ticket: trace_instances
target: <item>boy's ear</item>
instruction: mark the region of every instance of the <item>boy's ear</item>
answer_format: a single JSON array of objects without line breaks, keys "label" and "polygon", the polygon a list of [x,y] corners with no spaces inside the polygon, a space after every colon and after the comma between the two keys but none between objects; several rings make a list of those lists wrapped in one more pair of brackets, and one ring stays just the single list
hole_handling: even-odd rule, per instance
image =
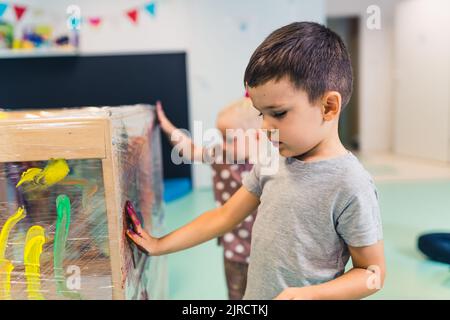
[{"label": "boy's ear", "polygon": [[326,121],[330,121],[338,117],[341,110],[341,103],[342,99],[340,93],[336,91],[327,91],[324,95],[321,101],[322,105],[322,109],[323,119]]}]

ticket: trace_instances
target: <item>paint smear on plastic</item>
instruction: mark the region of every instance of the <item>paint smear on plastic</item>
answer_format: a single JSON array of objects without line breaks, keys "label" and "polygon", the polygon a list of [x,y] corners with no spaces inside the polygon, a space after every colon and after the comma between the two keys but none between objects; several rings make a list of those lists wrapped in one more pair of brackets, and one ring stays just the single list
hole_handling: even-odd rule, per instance
[{"label": "paint smear on plastic", "polygon": [[5,258],[5,254],[7,243],[9,236],[10,232],[15,225],[26,216],[25,211],[23,207],[21,207],[10,217],[8,219],[2,228],[0,232],[0,300],[7,300],[11,299],[11,273],[14,268],[13,264]]},{"label": "paint smear on plastic", "polygon": [[65,275],[63,267],[63,263],[65,256],[66,243],[68,238],[71,216],[71,206],[70,199],[65,195],[59,195],[56,200],[57,215],[56,226],[54,241],[54,275],[58,294],[73,299],[80,299],[81,297],[78,292],[72,291],[67,288]]},{"label": "paint smear on plastic", "polygon": [[30,228],[27,233],[24,251],[25,275],[26,279],[28,299],[33,300],[43,300],[44,298],[41,293],[40,268],[40,257],[42,252],[42,248],[45,242],[45,233],[44,229],[40,226],[35,225]]},{"label": "paint smear on plastic", "polygon": [[8,260],[6,259],[0,259],[0,300],[11,300],[11,273],[14,268],[13,264]]},{"label": "paint smear on plastic", "polygon": [[23,184],[28,186],[30,190],[29,191],[36,189],[45,189],[63,180],[67,176],[70,171],[70,169],[65,159],[50,159],[44,169],[38,168],[31,168],[24,172],[23,172],[20,180],[15,187],[19,187]]}]

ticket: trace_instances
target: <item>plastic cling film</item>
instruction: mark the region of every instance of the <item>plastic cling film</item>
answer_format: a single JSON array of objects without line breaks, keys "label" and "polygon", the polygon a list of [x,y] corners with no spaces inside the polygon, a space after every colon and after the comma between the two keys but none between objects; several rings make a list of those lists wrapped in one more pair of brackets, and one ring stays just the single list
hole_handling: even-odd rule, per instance
[{"label": "plastic cling film", "polygon": [[123,212],[123,206],[128,199],[133,203],[144,228],[155,234],[163,234],[164,218],[162,199],[162,168],[160,134],[154,107],[146,105],[111,107],[91,107],[64,109],[5,111],[5,117],[0,117],[0,227],[4,227],[14,211],[21,207],[26,215],[10,228],[9,234],[4,242],[4,255],[0,263],[0,299],[94,299],[98,300],[121,299],[167,299],[167,272],[166,259],[156,259],[149,257],[130,245],[125,234],[126,221]]}]

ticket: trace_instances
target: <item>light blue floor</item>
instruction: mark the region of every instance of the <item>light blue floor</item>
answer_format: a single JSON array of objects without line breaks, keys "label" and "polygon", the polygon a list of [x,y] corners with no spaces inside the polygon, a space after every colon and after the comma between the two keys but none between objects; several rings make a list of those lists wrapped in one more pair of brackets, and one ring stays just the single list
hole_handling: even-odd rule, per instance
[{"label": "light blue floor", "polygon": [[[169,299],[227,299],[227,295],[224,274],[222,250],[217,244],[216,239],[190,249],[168,255],[169,275]],[[166,205],[166,222],[167,230],[171,231],[187,223],[203,212],[215,207],[212,191],[211,189],[203,190],[197,189],[186,196],[171,202]]]},{"label": "light blue floor", "polygon": [[[369,299],[450,299],[450,266],[427,261],[416,248],[416,239],[421,232],[442,231],[450,232],[450,181],[440,181],[397,183],[377,183],[378,188],[384,228],[385,250],[387,262],[387,278],[383,289]],[[169,299],[227,299],[224,276],[222,252],[214,240],[197,247],[184,251],[168,255],[169,271]],[[199,189],[194,191],[182,198],[174,201],[166,205],[167,229],[172,230],[188,222],[204,211],[214,207],[212,189]]]}]

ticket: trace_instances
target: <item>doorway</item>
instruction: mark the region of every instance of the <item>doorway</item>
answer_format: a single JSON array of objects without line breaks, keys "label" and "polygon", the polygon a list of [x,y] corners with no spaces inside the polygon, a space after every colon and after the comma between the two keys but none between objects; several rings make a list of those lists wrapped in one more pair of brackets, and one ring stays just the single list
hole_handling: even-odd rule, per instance
[{"label": "doorway", "polygon": [[353,85],[353,94],[348,104],[342,112],[339,122],[339,135],[344,146],[348,149],[354,151],[358,151],[360,146],[359,139],[359,108],[358,101],[359,89],[357,76],[359,59],[358,55],[359,43],[359,17],[334,17],[332,18],[327,18],[327,26],[342,38],[349,52],[351,58],[354,78]]}]

